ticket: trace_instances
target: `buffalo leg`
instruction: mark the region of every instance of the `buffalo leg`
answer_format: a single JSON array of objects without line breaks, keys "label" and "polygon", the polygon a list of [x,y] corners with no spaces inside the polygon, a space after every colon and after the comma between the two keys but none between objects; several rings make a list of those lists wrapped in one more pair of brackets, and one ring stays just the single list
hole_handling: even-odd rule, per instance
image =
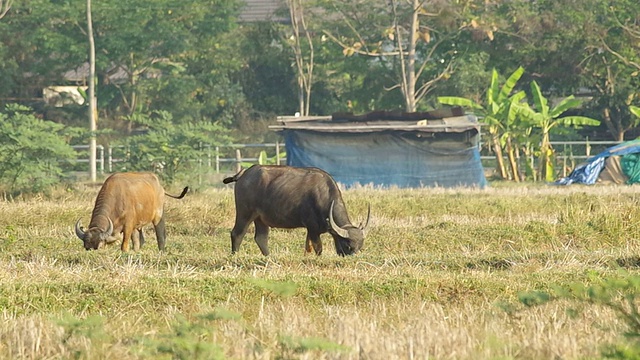
[{"label": "buffalo leg", "polygon": [[305,243],[305,254],[310,254],[313,250],[311,240],[308,234]]},{"label": "buffalo leg", "polygon": [[263,255],[269,255],[268,245],[268,241],[269,227],[263,223],[259,218],[254,221],[255,229],[255,241],[259,247]]},{"label": "buffalo leg", "polygon": [[121,249],[124,253],[129,251],[129,242],[131,238],[133,230],[133,229],[130,228],[126,226],[123,229],[123,240],[121,245]]},{"label": "buffalo leg", "polygon": [[133,250],[135,251],[139,251],[140,249],[140,231],[135,231],[134,229],[131,234],[131,239],[133,243]]},{"label": "buffalo leg", "polygon": [[307,254],[311,252],[311,250],[309,247],[309,242],[312,246],[314,251],[315,251],[316,255],[321,255],[322,251],[322,242],[319,234],[313,234],[309,232],[307,234],[306,245]]},{"label": "buffalo leg", "polygon": [[236,221],[234,227],[231,232],[231,237],[232,253],[236,253],[238,251],[243,240],[243,238],[247,231],[250,223],[254,220],[252,219],[248,219],[240,218],[236,217]]},{"label": "buffalo leg", "polygon": [[141,249],[144,245],[145,241],[142,227],[141,229],[138,230],[139,236],[139,243]]},{"label": "buffalo leg", "polygon": [[159,250],[162,251],[165,249],[166,241],[166,231],[164,218],[162,217],[158,222],[157,224],[154,224],[154,227],[156,235],[158,247]]}]

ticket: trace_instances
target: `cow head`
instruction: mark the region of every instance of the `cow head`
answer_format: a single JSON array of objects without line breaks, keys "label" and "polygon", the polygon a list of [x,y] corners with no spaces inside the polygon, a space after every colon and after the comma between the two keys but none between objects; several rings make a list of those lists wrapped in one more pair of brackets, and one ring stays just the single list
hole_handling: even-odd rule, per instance
[{"label": "cow head", "polygon": [[336,224],[333,212],[334,202],[332,202],[330,207],[329,218],[330,229],[329,232],[333,236],[336,249],[338,255],[342,256],[355,254],[362,248],[366,229],[368,225],[370,216],[370,207],[369,205],[367,218],[363,226],[362,222],[358,227],[351,224],[350,223],[341,227]]},{"label": "cow head", "polygon": [[113,223],[110,218],[108,221],[109,224],[107,229],[103,230],[98,227],[92,227],[85,231],[80,224],[80,218],[75,225],[75,232],[78,238],[80,238],[83,242],[86,250],[97,249],[101,248],[107,243],[113,242],[113,238],[111,235],[113,231]]}]

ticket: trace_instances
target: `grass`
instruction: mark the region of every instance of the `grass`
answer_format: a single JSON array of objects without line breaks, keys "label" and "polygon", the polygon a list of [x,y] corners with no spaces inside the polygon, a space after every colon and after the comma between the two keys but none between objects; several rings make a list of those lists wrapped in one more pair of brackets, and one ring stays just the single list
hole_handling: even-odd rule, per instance
[{"label": "grass", "polygon": [[640,265],[639,187],[554,187],[538,185],[499,185],[486,189],[444,189],[386,190],[359,188],[343,192],[353,223],[362,221],[369,203],[372,209],[370,227],[362,254],[345,258],[337,257],[329,236],[324,234],[325,252],[319,257],[304,254],[304,230],[272,230],[270,240],[271,256],[263,258],[249,233],[239,253],[231,257],[229,233],[235,219],[232,188],[201,190],[181,200],[167,199],[167,252],[158,253],[152,228],[146,230],[147,245],[139,252],[120,253],[119,244],[99,251],[86,252],[72,230],[78,217],[87,224],[97,189],[80,187],[44,197],[0,201],[0,358],[53,359],[223,359],[407,359],[414,358],[469,359],[553,358],[574,359],[599,358],[604,345],[623,342],[624,323],[608,308],[586,304],[576,315],[563,300],[528,309],[518,304],[519,293],[531,290],[549,290],[554,284],[587,283],[624,271],[636,274]]}]

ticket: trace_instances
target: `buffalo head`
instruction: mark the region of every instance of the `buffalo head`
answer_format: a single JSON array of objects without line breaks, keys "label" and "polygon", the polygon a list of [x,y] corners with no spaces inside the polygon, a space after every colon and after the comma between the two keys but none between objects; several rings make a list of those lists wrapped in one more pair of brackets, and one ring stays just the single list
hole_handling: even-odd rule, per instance
[{"label": "buffalo head", "polygon": [[75,225],[75,232],[78,238],[80,238],[83,242],[86,250],[97,249],[102,248],[106,244],[115,241],[115,239],[112,235],[113,229],[113,222],[108,218],[108,228],[105,230],[95,227],[89,228],[86,232],[83,228],[80,223],[80,218]]},{"label": "buffalo head", "polygon": [[329,214],[329,223],[330,227],[329,232],[333,236],[336,250],[339,256],[351,255],[357,253],[362,247],[364,240],[365,232],[369,222],[370,214],[370,205],[368,211],[367,218],[364,224],[362,223],[357,227],[351,224],[348,224],[341,227],[336,224],[333,212],[334,202],[332,201]]}]

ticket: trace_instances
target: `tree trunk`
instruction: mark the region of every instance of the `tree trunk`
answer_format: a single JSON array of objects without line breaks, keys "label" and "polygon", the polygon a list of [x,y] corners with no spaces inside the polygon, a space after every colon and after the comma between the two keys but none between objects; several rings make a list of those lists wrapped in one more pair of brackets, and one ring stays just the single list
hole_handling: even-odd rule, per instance
[{"label": "tree trunk", "polygon": [[97,146],[96,142],[97,120],[97,101],[95,93],[95,46],[93,32],[92,21],[91,0],[87,0],[87,29],[89,45],[89,63],[90,67],[88,83],[89,119],[90,130],[89,149],[90,154],[89,163],[90,182],[96,182],[97,178],[97,163],[96,154]]},{"label": "tree trunk", "polygon": [[[294,41],[292,47],[294,53],[297,72],[297,77],[299,96],[299,109],[300,115],[305,116],[309,115],[314,63],[314,49],[311,34],[308,30],[304,17],[302,4],[300,0],[288,0]],[[309,47],[309,58],[306,62],[302,51],[301,32],[304,32],[305,37]]]},{"label": "tree trunk", "polygon": [[514,182],[520,182],[519,168],[516,159],[515,155],[515,151],[512,145],[511,139],[508,135],[506,145],[507,154],[509,161]]},{"label": "tree trunk", "polygon": [[492,142],[495,155],[497,161],[496,168],[502,179],[508,179],[507,171],[506,170],[503,157],[502,150],[498,136],[496,134],[492,134]]},{"label": "tree trunk", "polygon": [[613,139],[616,141],[623,141],[625,132],[611,116],[611,112],[609,108],[604,108],[603,113],[603,119],[606,126]]}]

